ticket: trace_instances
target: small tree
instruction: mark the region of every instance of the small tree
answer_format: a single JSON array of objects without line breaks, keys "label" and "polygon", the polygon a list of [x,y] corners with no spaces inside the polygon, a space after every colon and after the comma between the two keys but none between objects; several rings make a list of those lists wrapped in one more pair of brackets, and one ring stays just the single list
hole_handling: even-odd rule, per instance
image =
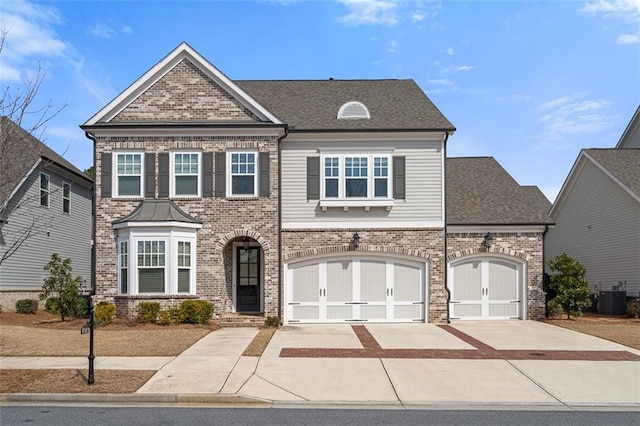
[{"label": "small tree", "polygon": [[82,313],[78,311],[80,295],[80,288],[82,281],[81,277],[72,275],[71,259],[69,258],[62,260],[57,253],[53,253],[49,262],[44,266],[44,270],[49,272],[50,276],[44,279],[42,289],[39,295],[41,301],[53,296],[49,300],[52,310],[57,312],[61,315],[61,319],[64,323],[65,317],[71,317],[80,316]]},{"label": "small tree", "polygon": [[546,262],[552,272],[558,272],[550,276],[550,288],[557,292],[556,296],[549,302],[550,307],[559,306],[567,313],[567,320],[573,315],[575,318],[581,316],[583,309],[591,306],[590,291],[587,281],[585,277],[586,271],[582,265],[566,254],[562,253],[552,260]]}]

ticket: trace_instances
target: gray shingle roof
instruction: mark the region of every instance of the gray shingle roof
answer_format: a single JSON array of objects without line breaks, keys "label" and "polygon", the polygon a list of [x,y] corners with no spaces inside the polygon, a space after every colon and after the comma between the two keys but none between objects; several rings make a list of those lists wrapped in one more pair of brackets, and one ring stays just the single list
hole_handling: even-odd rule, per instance
[{"label": "gray shingle roof", "polygon": [[548,213],[551,204],[537,186],[520,186],[493,157],[447,158],[447,221],[448,225],[481,224],[508,225],[541,224],[551,223]]},{"label": "gray shingle roof", "polygon": [[620,181],[637,195],[640,195],[640,149],[636,148],[616,148],[612,149],[587,149],[584,151],[604,167]]},{"label": "gray shingle roof", "polygon": [[[288,125],[292,131],[319,130],[445,130],[454,131],[454,127],[413,80],[283,80],[243,81],[234,81],[252,97]],[[359,101],[367,107],[371,115],[371,119],[337,119],[338,109],[348,101]]]},{"label": "gray shingle roof", "polygon": [[116,224],[128,222],[165,222],[202,223],[202,221],[195,218],[186,213],[177,206],[173,201],[164,199],[160,200],[146,199],[141,202],[132,212],[125,216],[112,222],[112,224]]},{"label": "gray shingle roof", "polygon": [[26,174],[40,157],[57,164],[85,178],[89,181],[92,180],[84,173],[7,117],[3,115],[0,119],[0,206],[2,206],[8,197]]}]

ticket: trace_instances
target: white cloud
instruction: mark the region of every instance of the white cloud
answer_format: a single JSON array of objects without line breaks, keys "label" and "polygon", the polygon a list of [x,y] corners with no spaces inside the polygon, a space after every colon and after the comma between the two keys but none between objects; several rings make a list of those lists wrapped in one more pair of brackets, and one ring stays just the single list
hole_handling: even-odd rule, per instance
[{"label": "white cloud", "polygon": [[128,25],[124,25],[121,29],[121,32],[125,34],[131,34],[133,31],[132,27]]},{"label": "white cloud", "polygon": [[387,48],[387,52],[392,53],[396,53],[398,44],[396,41],[390,41],[388,45],[390,46]]},{"label": "white cloud", "polygon": [[448,86],[453,86],[454,84],[451,80],[443,79],[430,79],[426,81],[430,84]]},{"label": "white cloud", "polygon": [[89,29],[89,33],[97,37],[105,39],[112,39],[115,35],[115,30],[103,23],[97,23]]},{"label": "white cloud", "polygon": [[636,34],[622,34],[618,37],[617,42],[617,44],[621,45],[626,44],[640,44],[640,33]]},{"label": "white cloud", "polygon": [[340,22],[349,25],[387,25],[392,26],[397,24],[398,20],[396,16],[396,9],[397,5],[395,1],[389,0],[341,0],[341,3],[345,5],[350,13],[339,18]]},{"label": "white cloud", "polygon": [[[596,0],[585,3],[579,12],[590,15],[600,15],[606,18],[633,23],[634,26],[640,25],[640,0]],[[640,43],[640,32],[633,34],[623,33],[618,36],[616,43],[620,45],[627,44],[636,44]]]},{"label": "white cloud", "polygon": [[425,15],[422,12],[416,11],[412,13],[411,18],[414,23],[419,22],[425,19]]},{"label": "white cloud", "polygon": [[51,58],[60,57],[64,54],[68,47],[55,33],[53,26],[62,22],[62,18],[55,9],[21,1],[13,1],[9,2],[0,2],[0,28],[7,33],[2,50],[2,60],[0,80],[9,81],[16,81],[38,68],[37,63],[40,58]]},{"label": "white cloud", "polygon": [[442,51],[448,55],[454,55],[455,53],[454,48],[452,47],[448,47],[450,48],[444,49],[446,50]]},{"label": "white cloud", "polygon": [[538,109],[542,114],[537,120],[543,127],[543,132],[547,137],[552,139],[564,136],[589,133],[597,133],[612,126],[616,117],[609,115],[606,111],[610,104],[607,100],[577,100],[581,95],[571,95],[548,101],[540,105]]}]

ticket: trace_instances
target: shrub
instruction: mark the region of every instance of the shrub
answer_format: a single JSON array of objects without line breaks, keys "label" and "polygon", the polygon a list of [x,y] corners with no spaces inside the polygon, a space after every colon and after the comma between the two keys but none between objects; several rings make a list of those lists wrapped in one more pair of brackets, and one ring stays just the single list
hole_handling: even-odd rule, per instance
[{"label": "shrub", "polygon": [[633,298],[631,299],[627,299],[626,312],[629,315],[635,318],[640,318],[640,298]]},{"label": "shrub", "polygon": [[180,311],[182,318],[182,322],[194,324],[207,324],[211,318],[213,313],[213,303],[203,300],[185,300],[180,305]]},{"label": "shrub", "polygon": [[171,307],[160,311],[158,317],[158,323],[161,325],[175,325],[181,323],[183,319],[182,318],[180,307]]},{"label": "shrub", "polygon": [[79,317],[84,317],[88,316],[89,312],[89,302],[88,298],[84,297],[80,297],[77,302],[76,316]]},{"label": "shrub", "polygon": [[111,323],[116,313],[116,306],[112,303],[104,301],[100,301],[95,307],[94,312],[94,320],[102,321],[102,323],[107,324]]},{"label": "shrub", "polygon": [[39,296],[41,300],[45,300],[51,296],[55,296],[57,300],[51,302],[51,306],[56,306],[63,322],[66,317],[75,317],[83,314],[77,311],[79,306],[78,301],[80,297],[80,286],[82,279],[78,276],[73,277],[70,257],[62,260],[57,253],[53,253],[49,262],[44,266],[44,270],[49,272],[49,276],[43,280],[43,285]]},{"label": "shrub", "polygon": [[59,299],[56,297],[50,297],[46,299],[44,307],[45,311],[46,311],[54,315],[58,315],[60,314],[59,309]]},{"label": "shrub", "polygon": [[38,306],[38,301],[33,299],[23,299],[17,301],[15,305],[16,312],[24,314],[35,314],[37,310]]},{"label": "shrub", "polygon": [[591,306],[590,294],[591,292],[585,277],[586,271],[582,265],[563,252],[554,259],[548,261],[547,263],[552,272],[559,272],[550,276],[550,288],[556,291],[556,296],[550,301],[549,305],[551,309],[551,302],[560,306],[567,315],[567,320],[572,316],[577,317],[581,316],[583,309]]},{"label": "shrub", "polygon": [[149,323],[157,322],[156,321],[160,312],[160,304],[157,302],[141,302],[138,306],[138,317],[140,322]]},{"label": "shrub", "polygon": [[268,327],[274,327],[276,328],[280,326],[281,324],[280,318],[276,316],[270,316],[265,319],[265,326]]}]

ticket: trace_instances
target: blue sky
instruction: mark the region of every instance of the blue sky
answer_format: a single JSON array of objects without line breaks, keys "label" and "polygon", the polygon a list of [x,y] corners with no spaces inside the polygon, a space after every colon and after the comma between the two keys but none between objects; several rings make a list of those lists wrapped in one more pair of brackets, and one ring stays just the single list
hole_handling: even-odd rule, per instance
[{"label": "blue sky", "polygon": [[294,1],[93,1],[34,2],[3,0],[0,4],[0,25],[7,33],[0,59],[0,82],[4,87],[17,88],[41,66],[44,76],[34,107],[50,103],[63,109],[45,128],[40,138],[82,170],[92,165],[92,144],[78,127],[184,40],[232,79],[310,79],[413,78],[458,129],[448,142],[449,156],[494,156],[521,185],[538,185],[552,202],[582,148],[614,147],[640,102],[640,0],[538,1],[407,1],[379,0]]}]

